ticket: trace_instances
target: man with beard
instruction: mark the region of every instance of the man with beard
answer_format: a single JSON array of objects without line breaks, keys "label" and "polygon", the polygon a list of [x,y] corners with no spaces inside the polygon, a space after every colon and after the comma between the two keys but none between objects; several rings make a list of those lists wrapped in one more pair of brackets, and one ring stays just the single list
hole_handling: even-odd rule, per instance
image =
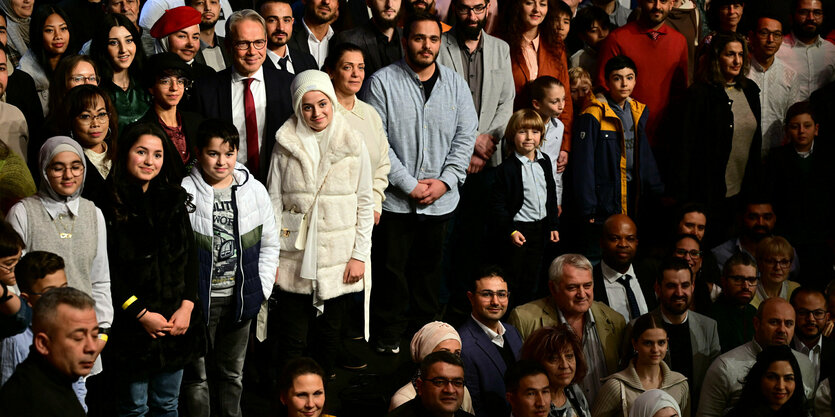
[{"label": "man with beard", "polygon": [[228,67],[230,63],[228,54],[223,46],[224,42],[224,38],[216,35],[215,30],[215,26],[221,14],[221,6],[219,0],[188,0],[185,5],[192,7],[201,13],[201,21],[199,25],[200,31],[200,50],[195,57],[195,61],[209,66],[216,71],[221,71]]},{"label": "man with beard", "polygon": [[754,291],[757,287],[758,278],[757,264],[754,258],[743,252],[738,252],[729,258],[724,266],[721,284],[722,292],[709,310],[708,315],[718,323],[718,331],[720,344],[722,352],[726,352],[750,340],[753,334],[752,325],[756,309],[750,305]]},{"label": "man with beard", "polygon": [[292,30],[297,36],[288,33],[289,40],[284,41],[292,48],[312,55],[316,63],[316,68],[321,68],[329,51],[329,44],[335,33],[331,26],[339,16],[339,0],[303,0],[304,8],[304,14],[302,19],[294,24]]},{"label": "man with beard", "polygon": [[797,72],[798,100],[807,100],[813,92],[835,79],[835,45],[824,40],[820,35],[824,26],[824,8],[821,0],[793,0],[793,23],[792,33],[786,35],[776,56],[781,59],[791,68]]},{"label": "man with beard", "polygon": [[[697,417],[716,417],[723,416],[736,404],[741,394],[746,375],[756,362],[757,356],[766,346],[789,345],[795,330],[795,311],[787,301],[777,296],[763,302],[757,311],[753,321],[754,339],[718,357],[711,365],[706,373],[699,403]],[[812,404],[816,383],[814,379],[814,369],[808,358],[800,352],[792,351],[798,363],[802,380],[795,374],[795,378],[803,384],[797,384],[796,390],[803,389],[806,399]]]},{"label": "man with beard", "polygon": [[[675,258],[669,258],[663,263],[655,285],[655,292],[660,302],[660,307],[650,312],[664,327],[667,332],[669,344],[665,361],[671,369],[686,376],[688,380],[693,406],[697,405],[702,385],[708,368],[715,358],[720,355],[720,346],[716,321],[701,314],[689,310],[693,302],[694,276],[686,260]],[[631,339],[632,322],[624,334]]]},{"label": "man with beard", "polygon": [[459,201],[458,187],[463,184],[476,137],[477,117],[466,81],[454,71],[435,62],[441,43],[440,23],[436,17],[420,12],[408,19],[403,31],[405,59],[377,71],[368,81],[366,100],[379,113],[391,147],[389,153],[391,168],[381,219],[373,236],[375,250],[372,254],[375,282],[372,292],[372,325],[377,336],[375,348],[380,353],[396,354],[407,324],[406,311],[411,311],[413,329],[432,321],[440,312],[439,296],[443,247],[447,225]]},{"label": "man with beard", "polygon": [[309,69],[318,69],[316,61],[311,54],[293,48],[288,43],[293,34],[294,19],[290,3],[286,0],[262,0],[258,6],[258,11],[266,22],[267,34],[267,58],[264,63],[265,66],[281,70],[293,75]]},{"label": "man with beard", "polygon": [[764,159],[772,148],[780,147],[784,142],[784,132],[783,119],[789,107],[798,101],[798,86],[795,82],[797,78],[797,72],[790,68],[776,55],[783,41],[783,22],[778,17],[767,14],[763,14],[756,19],[755,25],[749,33],[750,44],[751,65],[748,77],[757,84],[760,89],[762,146],[762,155]]},{"label": "man with beard", "polygon": [[372,16],[370,20],[357,27],[338,34],[334,40],[335,44],[352,43],[360,47],[365,56],[365,69],[366,81],[376,71],[397,61],[403,57],[403,49],[401,44],[402,28],[396,27],[402,13],[402,0],[365,0],[371,11]]},{"label": "man with beard", "polygon": [[797,321],[795,335],[791,345],[793,349],[808,356],[815,369],[815,381],[819,382],[831,376],[835,365],[835,341],[830,337],[823,337],[823,330],[829,318],[827,299],[821,291],[807,287],[800,287],[790,296],[790,302],[794,308]]},{"label": "man with beard", "polygon": [[642,79],[652,81],[637,83],[631,97],[647,105],[650,111],[647,127],[647,137],[652,148],[656,149],[663,141],[658,132],[660,122],[665,119],[665,110],[671,99],[684,92],[687,87],[688,57],[688,47],[685,37],[664,23],[673,6],[673,0],[638,0],[642,12],[638,20],[631,22],[612,32],[607,36],[599,50],[597,80],[597,85],[606,86],[605,63],[611,58],[618,55],[625,55],[633,60]]},{"label": "man with beard", "polygon": [[[739,252],[755,257],[757,244],[764,238],[772,235],[776,224],[777,217],[770,202],[758,200],[752,200],[746,204],[741,221],[742,231],[739,237],[732,238],[711,250],[716,259],[721,271],[723,266],[732,255]],[[798,263],[797,254],[795,250],[791,267],[792,276],[797,273]]]},{"label": "man with beard", "polygon": [[656,304],[651,275],[645,271],[637,272],[633,261],[636,255],[638,243],[637,228],[631,218],[623,214],[616,214],[609,217],[604,223],[600,243],[603,254],[603,260],[593,268],[593,273],[595,286],[600,289],[594,293],[594,300],[605,303],[623,316],[626,321],[637,319],[641,315],[645,314]]},{"label": "man with beard", "polygon": [[[495,169],[502,161],[502,140],[507,122],[512,114],[515,91],[508,44],[502,40],[487,34],[483,29],[489,17],[489,0],[454,0],[452,12],[456,14],[457,22],[453,28],[442,35],[438,63],[453,69],[467,82],[478,117],[476,145],[470,158],[467,179],[461,190],[461,201],[456,212],[455,227],[450,238],[451,258],[457,261],[452,263],[450,277],[469,277],[479,265],[488,261],[486,253],[490,252],[484,226],[491,222],[484,207],[488,206],[495,176]],[[458,282],[448,282],[451,294],[462,294],[466,284],[459,279]]]}]

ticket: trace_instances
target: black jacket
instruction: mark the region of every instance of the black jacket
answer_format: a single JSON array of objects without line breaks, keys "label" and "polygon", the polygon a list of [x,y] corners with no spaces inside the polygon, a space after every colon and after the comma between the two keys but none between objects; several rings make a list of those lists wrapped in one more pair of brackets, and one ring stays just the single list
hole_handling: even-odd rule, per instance
[{"label": "black jacket", "polygon": [[59,372],[38,352],[31,348],[29,356],[18,366],[13,374],[0,391],[0,401],[3,405],[0,409],[0,416],[76,417],[85,417],[86,414],[73,390],[72,385],[77,379],[69,377]]},{"label": "black jacket", "polygon": [[[380,69],[393,63],[382,57],[379,51],[378,39],[380,32],[374,25],[373,21],[369,21],[364,24],[347,31],[337,34],[332,42],[335,44],[350,43],[356,44],[363,52],[365,56],[365,67],[366,81],[375,72]],[[396,43],[400,48],[402,58],[403,50],[400,40],[402,37],[402,28],[396,26],[392,41]]]},{"label": "black jacket", "polygon": [[[292,76],[306,70],[313,69],[319,69],[315,60],[311,54],[297,50],[288,45],[290,60],[292,61],[294,73]],[[274,64],[270,58],[266,58],[263,65],[272,69],[278,69]]]},{"label": "black jacket", "polygon": [[[424,407],[419,397],[415,397],[415,398],[405,403],[391,411],[385,417],[433,417],[434,415]],[[473,415],[459,408],[454,414],[454,417],[474,417]]]},{"label": "black jacket", "polygon": [[[644,263],[637,262],[633,262],[632,266],[636,276],[633,278],[637,279],[647,306],[648,311],[652,311],[659,305],[654,290],[654,276],[650,270],[646,267]],[[593,267],[594,300],[602,302],[609,306],[609,300],[604,281],[602,270],[602,261]],[[630,322],[627,316],[625,321]]]},{"label": "black jacket", "polygon": [[[137,378],[158,372],[176,370],[202,355],[205,349],[205,336],[200,306],[197,299],[198,271],[197,253],[187,210],[188,194],[178,185],[164,186],[159,179],[153,180],[144,194],[139,186],[125,182],[118,182],[112,174],[108,179],[108,186],[118,191],[118,200],[112,197],[102,202],[101,207],[107,226],[108,253],[111,278],[111,290],[115,314],[108,346],[115,373]],[[144,308],[170,319],[183,300],[195,302],[188,331],[182,336],[164,336],[152,340],[136,317]]]},{"label": "black jacket", "polygon": [[[189,150],[191,163],[196,157],[197,153],[195,142],[198,128],[200,124],[204,119],[201,114],[188,111],[179,111],[188,150]],[[159,118],[152,106],[145,115],[135,123],[153,123],[157,125],[161,128],[163,127],[159,120]],[[187,164],[183,162],[181,158],[175,158],[177,162],[176,172],[180,178],[184,178],[188,173],[186,167]]]},{"label": "black jacket", "polygon": [[[503,160],[497,169],[497,177],[493,188],[492,207],[493,216],[497,224],[497,231],[507,238],[516,229],[513,218],[523,206],[524,199],[522,177],[522,164],[515,154]],[[546,202],[546,215],[545,219],[549,231],[559,230],[559,222],[555,181],[553,177],[553,171],[548,155],[542,153],[543,157],[537,160],[544,171],[547,197]]]},{"label": "black jacket", "polygon": [[[45,118],[43,112],[37,93],[34,81],[29,74],[21,70],[15,70],[10,77],[9,75],[5,91],[7,103],[15,106],[22,112],[27,123],[29,138],[29,142],[27,146],[28,159],[27,164],[31,173],[37,174],[40,170],[38,164],[38,157],[40,149],[44,141],[43,137],[44,123]],[[32,175],[36,185],[38,185],[42,175]]]}]

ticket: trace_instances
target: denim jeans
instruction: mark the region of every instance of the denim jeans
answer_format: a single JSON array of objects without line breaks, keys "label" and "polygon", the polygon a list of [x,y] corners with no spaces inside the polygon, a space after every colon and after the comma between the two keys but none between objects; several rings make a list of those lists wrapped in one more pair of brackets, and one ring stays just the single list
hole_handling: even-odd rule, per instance
[{"label": "denim jeans", "polygon": [[241,416],[240,400],[242,391],[242,375],[249,334],[250,320],[235,323],[234,298],[230,297],[212,297],[211,301],[207,337],[208,348],[206,357],[197,360],[186,366],[183,382],[183,399],[190,417],[207,417],[212,416],[235,417]]},{"label": "denim jeans", "polygon": [[178,400],[183,372],[183,369],[171,372],[158,372],[144,379],[123,381],[120,385],[119,390],[120,401],[119,408],[119,417],[145,416],[160,417],[178,417]]}]

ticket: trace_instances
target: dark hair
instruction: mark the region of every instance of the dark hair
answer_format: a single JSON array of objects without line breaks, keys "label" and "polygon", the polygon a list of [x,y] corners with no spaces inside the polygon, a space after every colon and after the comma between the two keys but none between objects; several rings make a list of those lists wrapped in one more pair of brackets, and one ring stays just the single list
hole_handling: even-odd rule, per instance
[{"label": "dark hair", "polygon": [[[721,31],[721,26],[719,12],[720,7],[735,4],[741,4],[743,5],[747,2],[744,0],[712,0],[709,6],[705,12],[707,23],[710,28],[715,31]],[[740,21],[737,26],[737,33],[742,33],[745,20],[745,9],[740,17]]]},{"label": "dark hair", "polygon": [[824,292],[818,289],[807,286],[802,286],[795,289],[791,295],[789,299],[790,304],[794,307],[796,298],[797,297],[803,294],[818,295],[824,299],[825,307],[828,310],[829,305],[828,298]]},{"label": "dark hair", "polygon": [[439,33],[443,33],[442,25],[439,19],[436,15],[430,14],[424,11],[419,10],[412,13],[408,13],[403,28],[402,39],[409,39],[410,35],[411,35],[412,27],[415,23],[425,21],[431,21],[436,23],[439,29]]},{"label": "dark hair", "polygon": [[141,43],[141,37],[136,27],[128,18],[121,14],[106,14],[98,24],[91,40],[90,49],[90,55],[97,61],[100,74],[100,79],[105,80],[112,81],[114,70],[112,59],[108,52],[107,46],[112,28],[117,27],[123,27],[127,29],[131,36],[136,47],[134,58],[128,70],[130,78],[137,81],[141,79],[142,73],[142,69],[145,59],[145,53]]},{"label": "dark hair", "polygon": [[7,221],[0,219],[0,257],[7,257],[15,255],[26,247],[25,243],[22,238],[18,233]]},{"label": "dark hair", "polygon": [[63,304],[79,310],[94,309],[95,303],[91,296],[77,289],[69,287],[61,287],[49,291],[44,294],[33,308],[32,327],[33,333],[49,333],[54,322],[58,307]]},{"label": "dark hair", "polygon": [[461,358],[457,355],[447,351],[440,351],[436,352],[432,352],[423,359],[420,364],[420,375],[425,376],[429,374],[429,370],[434,364],[442,362],[455,366],[463,368],[464,366]]},{"label": "dark hair", "polygon": [[570,31],[575,35],[580,36],[589,30],[595,22],[607,29],[611,29],[612,25],[610,22],[608,14],[600,7],[586,7],[578,10],[575,17],[571,20],[571,27]]},{"label": "dark hair", "polygon": [[[570,18],[572,18],[574,14],[570,7],[566,2],[562,1],[557,1],[555,5],[556,16],[562,15],[566,15]],[[549,3],[549,12],[551,6]],[[573,18],[572,21],[573,24]]]},{"label": "dark hair", "polygon": [[65,134],[74,138],[74,119],[82,113],[95,106],[97,100],[100,98],[104,101],[105,108],[109,115],[109,126],[110,132],[106,139],[108,146],[106,158],[112,160],[115,155],[115,146],[117,141],[118,131],[118,113],[109,96],[102,88],[92,85],[79,85],[69,90],[61,107],[56,109],[53,115],[54,124],[59,134]]},{"label": "dark hair", "polygon": [[630,339],[633,341],[637,341],[645,331],[653,329],[661,329],[666,331],[661,321],[657,320],[655,316],[649,313],[643,315],[636,319],[632,327],[632,331]]},{"label": "dark hair", "polygon": [[541,102],[545,97],[546,91],[548,89],[557,86],[566,87],[557,78],[547,75],[543,75],[528,83],[527,86],[531,100],[536,100]]},{"label": "dark hair", "polygon": [[723,267],[722,276],[727,277],[730,272],[731,267],[736,266],[750,266],[755,268],[755,270],[758,270],[757,262],[752,256],[746,253],[741,251],[737,251],[726,261]]},{"label": "dark hair", "polygon": [[609,76],[612,72],[620,70],[625,68],[632,69],[637,78],[638,73],[636,65],[632,59],[625,55],[618,55],[609,59],[606,63],[604,68],[605,76],[607,80]]},{"label": "dark hair", "polygon": [[79,63],[82,61],[92,65],[97,77],[99,72],[95,62],[92,58],[86,55],[72,55],[64,58],[58,63],[52,76],[49,87],[49,113],[54,114],[56,110],[62,106],[65,97],[69,90],[67,82],[68,77]]},{"label": "dark hair", "polygon": [[757,355],[757,359],[745,378],[739,399],[734,408],[729,415],[753,415],[750,411],[762,407],[766,401],[761,386],[762,381],[768,369],[774,362],[785,361],[791,365],[796,383],[793,394],[783,406],[777,412],[774,416],[793,415],[807,415],[806,401],[802,375],[798,362],[791,348],[785,345],[770,345],[764,347],[762,351]]},{"label": "dark hair", "polygon": [[[505,25],[499,25],[496,34],[509,44],[511,56],[521,56],[524,29],[523,24],[524,16],[521,9],[525,0],[510,0],[506,2],[500,2],[499,16],[503,16]],[[560,8],[560,5],[567,7],[561,0],[548,0],[548,10],[542,22],[539,26],[540,47],[544,47],[554,54],[556,59],[561,59],[561,54],[564,54],[563,42],[559,37],[556,28],[557,17],[561,13],[565,13],[565,8]],[[570,17],[571,12],[569,7],[568,12]]]},{"label": "dark hair", "polygon": [[322,67],[322,71],[329,73],[335,70],[339,61],[346,52],[359,52],[363,58],[363,62],[367,61],[364,51],[356,44],[349,42],[342,42],[344,43],[332,44],[331,46],[328,55],[325,60]]},{"label": "dark hair", "polygon": [[31,251],[21,258],[15,269],[15,276],[20,292],[31,293],[33,284],[38,280],[43,279],[45,276],[65,268],[65,263],[62,257],[56,254],[44,251]]},{"label": "dark hair", "polygon": [[327,378],[323,369],[314,359],[307,357],[299,357],[290,360],[284,367],[277,382],[280,395],[285,393],[292,388],[294,380],[298,377],[303,375],[312,374],[320,376],[324,382]]},{"label": "dark hair", "polygon": [[491,278],[496,277],[502,279],[504,282],[504,270],[500,266],[493,264],[487,265],[480,268],[472,275],[472,281],[471,279],[472,287],[472,291],[475,292],[477,288],[477,282],[485,278]]},{"label": "dark hair", "polygon": [[212,139],[217,138],[222,139],[222,142],[230,145],[233,150],[239,149],[240,140],[237,128],[230,122],[219,119],[209,118],[200,123],[195,138],[195,148],[199,151],[207,147]]},{"label": "dark hair", "polygon": [[560,325],[543,327],[535,331],[525,340],[520,353],[520,359],[533,360],[543,364],[554,356],[560,354],[564,347],[570,347],[573,351],[576,363],[575,373],[572,383],[583,380],[588,372],[588,367],[583,354],[583,348],[578,338],[570,328],[565,323]]},{"label": "dark hair", "polygon": [[292,2],[289,0],[258,0],[255,6],[255,10],[260,14],[261,14],[261,10],[263,6],[269,3],[284,3],[290,5],[292,8]]},{"label": "dark hair", "polygon": [[29,29],[30,43],[29,47],[32,51],[36,60],[40,65],[48,78],[52,78],[53,70],[50,65],[46,50],[43,44],[43,28],[48,18],[53,14],[57,14],[66,22],[69,35],[69,40],[67,48],[61,58],[74,55],[77,49],[75,47],[77,40],[73,30],[72,24],[66,12],[58,6],[53,4],[44,4],[37,7],[31,17]]},{"label": "dark hair", "polygon": [[809,114],[813,121],[813,122],[818,123],[817,115],[816,114],[815,109],[809,101],[803,101],[792,104],[788,109],[784,121],[784,125],[786,128],[791,120],[795,117],[802,114]]},{"label": "dark hair", "polygon": [[706,52],[700,57],[695,76],[696,80],[709,84],[725,87],[726,81],[720,67],[720,58],[726,46],[731,43],[740,43],[742,47],[743,57],[742,67],[739,74],[734,79],[734,88],[743,89],[748,81],[746,76],[750,67],[750,60],[748,49],[747,41],[743,35],[736,33],[717,33],[706,47]]},{"label": "dark hair", "polygon": [[521,360],[513,364],[508,367],[504,376],[505,390],[507,392],[516,392],[522,379],[529,376],[545,375],[547,379],[548,373],[542,364],[536,361],[530,360]]},{"label": "dark hair", "polygon": [[[694,278],[693,272],[686,260],[670,256],[664,259],[659,269],[659,272],[656,279],[656,282],[659,286],[663,284],[664,271],[677,271],[686,270],[689,272],[691,284]],[[684,238],[691,238],[698,242],[695,236],[687,234],[685,235],[680,235],[676,242]]]}]

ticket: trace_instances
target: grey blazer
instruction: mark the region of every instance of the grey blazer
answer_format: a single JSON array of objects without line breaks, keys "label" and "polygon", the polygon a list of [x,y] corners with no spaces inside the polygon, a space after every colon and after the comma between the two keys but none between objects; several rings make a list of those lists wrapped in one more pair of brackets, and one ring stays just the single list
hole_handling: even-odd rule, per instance
[{"label": "grey blazer", "polygon": [[[508,44],[502,40],[487,34],[482,29],[483,45],[483,56],[484,68],[481,95],[481,105],[477,134],[487,133],[501,140],[504,135],[505,127],[513,112],[513,104],[515,96],[515,87],[512,72]],[[442,35],[442,40],[437,62],[454,70],[464,77],[463,63],[461,57],[461,50],[453,28]],[[501,145],[495,153],[487,165],[498,166],[501,162]]]}]

